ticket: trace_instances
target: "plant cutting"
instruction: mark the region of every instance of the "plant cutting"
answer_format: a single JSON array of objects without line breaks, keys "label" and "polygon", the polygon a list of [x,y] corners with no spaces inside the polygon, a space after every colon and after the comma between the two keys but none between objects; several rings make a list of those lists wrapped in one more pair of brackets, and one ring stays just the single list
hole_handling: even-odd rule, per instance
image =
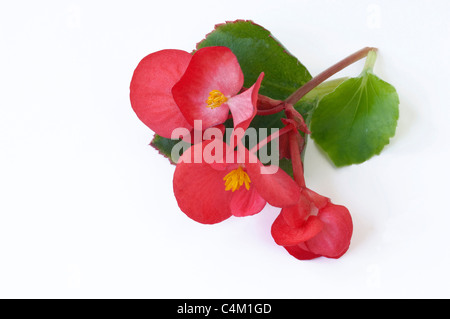
[{"label": "plant cutting", "polygon": [[[269,31],[251,21],[239,20],[218,25],[198,43],[192,52],[170,49],[154,52],[143,58],[134,71],[130,86],[131,105],[140,120],[156,134],[150,144],[176,166],[173,178],[174,194],[181,211],[194,221],[204,224],[217,224],[233,216],[244,217],[258,214],[267,204],[282,209],[270,228],[274,242],[300,261],[323,257],[338,259],[348,251],[353,233],[353,223],[349,210],[343,205],[334,204],[331,199],[308,188],[304,176],[303,161],[308,139],[312,138],[336,167],[362,163],[379,154],[395,134],[399,113],[399,99],[394,87],[376,76],[373,71],[379,49],[367,47],[357,51],[314,77],[310,75],[306,67],[274,38]],[[356,77],[329,80],[338,72],[361,59],[367,59],[362,72]]]}]

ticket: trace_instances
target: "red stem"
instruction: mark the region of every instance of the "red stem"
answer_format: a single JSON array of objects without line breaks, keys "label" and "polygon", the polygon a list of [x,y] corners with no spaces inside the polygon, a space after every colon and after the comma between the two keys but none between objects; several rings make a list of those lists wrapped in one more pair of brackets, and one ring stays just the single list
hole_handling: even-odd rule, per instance
[{"label": "red stem", "polygon": [[[263,140],[261,141],[249,151],[252,153],[254,153],[265,145],[269,143],[273,138],[273,134],[271,134]],[[278,133],[278,138],[285,134],[295,130],[295,128],[291,125],[287,125],[279,130]]]},{"label": "red stem", "polygon": [[270,115],[278,113],[284,110],[286,105],[284,102],[281,102],[281,103],[270,109],[259,110],[257,111],[257,115],[262,115],[262,116],[266,115]]},{"label": "red stem", "polygon": [[260,95],[258,99],[258,115],[270,115],[275,114],[284,110],[287,104],[295,104],[303,97],[312,90],[335,74],[352,64],[366,57],[370,51],[377,51],[377,48],[367,47],[356,52],[337,63],[324,71],[312,79],[293,93],[284,102],[271,99]]},{"label": "red stem", "polygon": [[259,94],[258,96],[257,105],[257,109],[260,110],[268,110],[273,108],[283,103],[283,101],[277,100],[272,99],[266,96]]},{"label": "red stem", "polygon": [[289,135],[290,155],[292,163],[294,179],[300,187],[306,187],[304,176],[303,165],[302,163],[299,142],[299,138],[300,134],[294,129]]}]

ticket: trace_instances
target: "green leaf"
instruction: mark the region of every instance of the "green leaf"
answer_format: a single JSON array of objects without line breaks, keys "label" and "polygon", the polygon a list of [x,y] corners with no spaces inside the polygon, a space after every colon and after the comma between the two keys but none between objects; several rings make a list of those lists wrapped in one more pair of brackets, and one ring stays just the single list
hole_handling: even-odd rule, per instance
[{"label": "green leaf", "polygon": [[343,82],[332,92],[322,98],[312,116],[310,129],[314,140],[328,155],[337,167],[361,163],[380,153],[384,147],[395,134],[399,113],[399,99],[395,88],[382,80],[372,73],[370,68],[366,68],[358,78],[351,78]]},{"label": "green leaf", "polygon": [[153,139],[150,144],[153,147],[158,150],[160,154],[169,159],[169,160],[172,164],[176,163],[179,157],[179,156],[176,158],[172,158],[172,151],[173,147],[179,143],[180,143],[180,140],[174,140],[162,137],[157,134],[155,134]]}]

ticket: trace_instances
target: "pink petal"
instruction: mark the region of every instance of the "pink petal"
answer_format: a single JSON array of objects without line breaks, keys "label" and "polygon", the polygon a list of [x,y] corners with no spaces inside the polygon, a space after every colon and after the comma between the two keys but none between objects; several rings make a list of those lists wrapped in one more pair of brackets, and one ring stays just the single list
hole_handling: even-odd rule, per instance
[{"label": "pink petal", "polygon": [[302,227],[296,228],[290,227],[286,222],[283,217],[283,213],[281,213],[276,219],[273,224],[271,230],[272,236],[277,244],[282,246],[286,246],[297,245],[310,239],[317,235],[322,229],[323,225],[321,221],[315,216],[309,217]]},{"label": "pink petal", "polygon": [[193,126],[195,120],[202,120],[202,127],[203,129],[220,124],[226,121],[228,117],[229,109],[225,103],[219,107],[212,109],[208,107],[206,102],[211,91],[218,90],[227,97],[230,98],[238,93],[242,87],[244,80],[243,74],[236,57],[229,48],[223,47],[207,47],[199,50],[194,54],[190,63],[181,79],[172,89],[173,96],[183,114],[189,123]]},{"label": "pink petal", "polygon": [[227,104],[232,114],[233,118],[234,128],[240,127],[245,131],[248,127],[250,123],[256,115],[257,111],[258,94],[260,86],[264,76],[264,73],[261,73],[254,85],[250,88],[244,92],[229,99]]},{"label": "pink petal", "polygon": [[[174,193],[180,208],[187,216],[198,222],[205,224],[214,224],[223,221],[231,216],[230,204],[232,192],[225,191],[223,178],[228,172],[228,170],[217,170],[213,168],[205,162],[197,163],[192,162],[195,147],[192,147],[184,153],[176,167],[173,182]],[[201,143],[196,146],[201,147]]]},{"label": "pink petal", "polygon": [[191,125],[185,119],[174,100],[171,91],[174,84],[179,81],[186,69],[193,55],[186,52],[178,50],[163,50],[151,54],[144,58],[138,65],[133,75],[130,86],[130,98],[132,107],[140,120],[157,134],[166,138],[170,138],[173,130],[180,127],[192,129]]},{"label": "pink petal", "polygon": [[318,217],[322,222],[324,226],[322,231],[316,236],[306,242],[306,245],[312,253],[319,254],[329,258],[339,258],[348,250],[353,232],[353,225],[351,216],[346,207],[332,204],[330,203],[323,209],[319,211]]},{"label": "pink petal", "polygon": [[234,216],[241,217],[249,216],[254,215],[260,212],[265,206],[266,202],[258,193],[255,188],[250,185],[250,189],[248,191],[243,184],[240,189],[235,191],[232,195],[230,205],[231,211]]}]

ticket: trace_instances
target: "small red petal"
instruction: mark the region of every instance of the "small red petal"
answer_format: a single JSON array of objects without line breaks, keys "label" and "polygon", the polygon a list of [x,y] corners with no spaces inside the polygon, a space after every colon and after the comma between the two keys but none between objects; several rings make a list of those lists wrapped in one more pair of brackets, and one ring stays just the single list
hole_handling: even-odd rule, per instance
[{"label": "small red petal", "polygon": [[296,258],[300,260],[309,260],[317,258],[322,256],[312,253],[306,249],[301,248],[299,245],[294,245],[296,246],[285,246],[283,247],[287,250],[289,254]]},{"label": "small red petal", "polygon": [[329,258],[339,258],[348,250],[353,232],[353,225],[351,216],[347,208],[343,206],[335,205],[330,203],[323,209],[319,211],[318,217],[324,225],[323,230],[316,236],[306,242],[306,245],[311,252],[322,255]]},{"label": "small red petal", "polygon": [[312,208],[311,203],[308,197],[302,192],[299,202],[295,205],[283,208],[281,213],[283,218],[290,227],[297,228],[302,227],[311,213]]},{"label": "small red petal", "polygon": [[235,191],[232,195],[230,204],[231,212],[234,216],[238,217],[242,217],[254,215],[260,212],[266,206],[266,202],[258,193],[254,187],[250,186],[249,190],[246,189],[244,185],[240,187],[240,189]]},{"label": "small red petal", "polygon": [[316,208],[320,210],[330,203],[330,199],[319,194],[307,188],[305,188],[304,191],[305,193],[310,199],[316,207]]},{"label": "small red petal", "polygon": [[234,128],[241,128],[245,131],[255,116],[257,112],[258,92],[265,73],[261,73],[254,85],[250,88],[244,92],[240,94],[229,99],[227,103],[233,117]]},{"label": "small red petal", "polygon": [[163,50],[151,54],[144,58],[138,65],[133,75],[130,86],[130,98],[132,107],[140,120],[161,137],[170,138],[173,130],[177,128],[185,128],[192,129],[180,111],[173,98],[171,90],[174,84],[179,81],[191,60],[192,55],[184,51],[176,50]]},{"label": "small red petal", "polygon": [[290,227],[283,218],[282,213],[276,218],[272,226],[271,231],[272,236],[277,244],[282,246],[286,246],[297,245],[308,240],[312,238],[321,232],[323,226],[321,221],[315,216],[309,217],[302,227],[296,228]]}]

